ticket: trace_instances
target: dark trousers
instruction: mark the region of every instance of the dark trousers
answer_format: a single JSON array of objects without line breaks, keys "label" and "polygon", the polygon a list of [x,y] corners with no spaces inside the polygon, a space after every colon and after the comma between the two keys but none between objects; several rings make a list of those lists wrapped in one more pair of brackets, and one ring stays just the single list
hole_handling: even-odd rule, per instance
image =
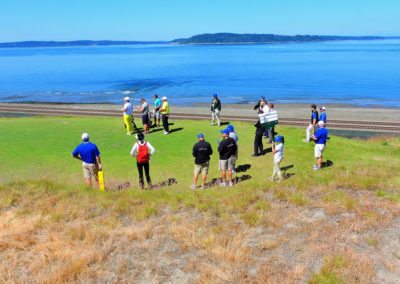
[{"label": "dark trousers", "polygon": [[169,128],[168,121],[169,115],[167,114],[162,114],[162,119],[163,127],[166,132],[169,132]]},{"label": "dark trousers", "polygon": [[272,128],[268,128],[268,133],[269,143],[272,143],[274,140],[275,133],[274,128],[273,126]]},{"label": "dark trousers", "polygon": [[149,163],[141,163],[137,162],[137,167],[139,175],[139,183],[142,188],[144,187],[143,171],[143,167],[145,172],[147,184],[150,185],[151,185],[151,180],[149,172]]},{"label": "dark trousers", "polygon": [[263,145],[262,141],[263,137],[263,133],[261,132],[262,133],[257,133],[255,134],[254,145],[254,155],[262,155],[263,153]]}]

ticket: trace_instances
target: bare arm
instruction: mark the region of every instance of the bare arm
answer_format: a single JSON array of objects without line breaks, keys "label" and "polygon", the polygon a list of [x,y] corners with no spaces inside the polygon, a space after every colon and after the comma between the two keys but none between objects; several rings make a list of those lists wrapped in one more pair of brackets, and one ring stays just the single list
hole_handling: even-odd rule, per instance
[{"label": "bare arm", "polygon": [[100,156],[96,156],[96,160],[99,170],[103,170],[102,169],[101,159]]}]

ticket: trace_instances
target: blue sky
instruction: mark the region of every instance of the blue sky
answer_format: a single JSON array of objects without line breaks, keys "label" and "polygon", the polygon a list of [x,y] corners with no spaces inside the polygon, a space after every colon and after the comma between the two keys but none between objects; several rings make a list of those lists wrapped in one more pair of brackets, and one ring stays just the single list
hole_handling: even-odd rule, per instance
[{"label": "blue sky", "polygon": [[307,34],[334,35],[400,35],[400,0],[234,0],[113,0],[0,0],[0,42],[30,40],[65,40],[88,39],[97,40],[101,39],[122,40],[168,40],[203,33],[227,32],[244,33]]}]

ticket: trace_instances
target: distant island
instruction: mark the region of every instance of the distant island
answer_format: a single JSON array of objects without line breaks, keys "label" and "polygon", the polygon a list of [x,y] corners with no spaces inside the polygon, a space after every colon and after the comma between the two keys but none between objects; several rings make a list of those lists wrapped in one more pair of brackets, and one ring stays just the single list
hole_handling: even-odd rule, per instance
[{"label": "distant island", "polygon": [[78,40],[74,41],[30,41],[14,42],[10,42],[0,43],[0,48],[26,47],[58,47],[81,46],[100,46],[121,45],[128,45],[151,44],[164,44],[169,42],[167,41],[122,41],[102,40],[98,41],[86,40]]},{"label": "distant island", "polygon": [[386,37],[376,36],[332,36],[310,35],[296,35],[292,36],[288,35],[262,34],[246,34],[224,33],[216,33],[214,34],[202,34],[193,36],[189,38],[183,39],[176,39],[170,42],[177,44],[251,44],[274,43],[304,42],[336,41],[341,40],[379,40],[386,39]]},{"label": "distant island", "polygon": [[399,39],[400,37],[365,36],[334,36],[312,35],[296,35],[292,36],[288,35],[264,34],[246,34],[224,33],[217,33],[211,34],[207,33],[193,36],[189,38],[183,38],[170,41],[121,41],[103,40],[97,41],[87,40],[65,41],[33,41],[11,42],[0,43],[0,48],[27,47],[58,47],[81,46],[100,46],[123,45],[157,44],[197,44],[201,45],[212,44],[257,44],[303,42],[317,42],[328,41],[351,40],[372,40],[395,39]]}]

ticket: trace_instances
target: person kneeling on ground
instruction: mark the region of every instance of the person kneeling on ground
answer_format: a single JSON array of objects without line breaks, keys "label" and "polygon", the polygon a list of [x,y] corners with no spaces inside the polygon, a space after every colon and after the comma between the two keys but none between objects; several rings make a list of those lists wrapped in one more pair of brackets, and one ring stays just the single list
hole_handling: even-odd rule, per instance
[{"label": "person kneeling on ground", "polygon": [[263,153],[263,144],[262,140],[264,132],[264,128],[261,125],[260,121],[259,119],[255,125],[256,128],[254,142],[254,153],[252,156],[256,157],[262,155]]},{"label": "person kneeling on ground", "polygon": [[212,147],[209,143],[205,141],[204,136],[203,134],[198,134],[198,141],[194,146],[192,152],[193,157],[195,157],[195,161],[194,178],[193,183],[191,188],[194,190],[197,188],[197,183],[199,174],[202,173],[202,182],[201,189],[205,189],[205,184],[208,172],[209,166],[210,157],[213,153]]},{"label": "person kneeling on ground", "polygon": [[276,136],[272,145],[272,152],[274,155],[274,168],[272,176],[268,179],[271,181],[274,181],[276,175],[278,175],[279,180],[277,181],[279,182],[283,180],[282,174],[280,168],[280,163],[281,163],[283,159],[284,139],[282,136],[278,135],[279,136]]},{"label": "person kneeling on ground", "polygon": [[97,147],[94,143],[89,142],[89,136],[87,133],[83,133],[81,137],[83,142],[78,145],[72,153],[72,157],[82,161],[83,171],[86,184],[88,187],[92,187],[92,178],[94,177],[98,183],[98,170],[102,170],[101,160],[100,157],[100,153]]},{"label": "person kneeling on ground", "polygon": [[316,135],[313,135],[311,139],[316,143],[315,146],[314,150],[315,154],[315,158],[317,159],[317,165],[314,165],[313,168],[315,170],[319,170],[322,168],[323,156],[322,156],[325,149],[326,144],[328,136],[328,131],[325,127],[325,125],[323,121],[319,121],[318,124],[318,128],[319,128],[315,134]]},{"label": "person kneeling on ground", "polygon": [[222,135],[223,139],[219,144],[218,150],[220,158],[219,164],[219,168],[221,171],[221,186],[226,186],[226,171],[228,171],[229,179],[229,187],[233,186],[233,181],[232,172],[234,169],[233,157],[237,151],[237,146],[235,141],[233,138],[229,137],[229,130],[226,129],[222,131]]},{"label": "person kneeling on ground", "polygon": [[134,145],[130,153],[133,157],[136,157],[137,162],[137,166],[139,177],[139,184],[142,189],[144,189],[143,169],[144,167],[146,178],[146,180],[149,188],[153,187],[152,186],[150,175],[150,171],[149,164],[150,156],[154,154],[155,150],[150,143],[144,140],[144,134],[139,132],[136,136],[138,140],[138,142],[134,144]]}]

